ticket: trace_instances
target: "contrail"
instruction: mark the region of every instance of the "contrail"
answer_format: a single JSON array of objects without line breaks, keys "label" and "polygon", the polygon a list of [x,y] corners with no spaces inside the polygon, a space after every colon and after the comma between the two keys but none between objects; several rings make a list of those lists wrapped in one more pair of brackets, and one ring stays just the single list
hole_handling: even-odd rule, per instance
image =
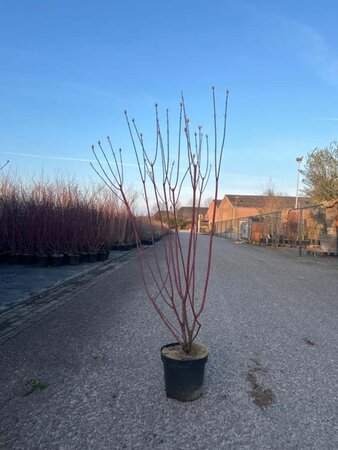
[{"label": "contrail", "polygon": [[320,118],[315,118],[316,120],[331,121],[338,121],[338,118],[332,117],[318,117]]},{"label": "contrail", "polygon": [[[47,159],[56,160],[70,161],[79,162],[84,162],[88,163],[92,162],[93,163],[98,162],[94,159],[76,158],[72,157],[47,155],[35,154],[28,153],[14,152],[0,151],[0,154],[3,154],[17,156],[35,158]],[[138,167],[136,163],[123,163],[124,166],[129,167]],[[105,160],[100,162],[107,164]],[[109,161],[113,164],[114,164],[114,161]]]}]

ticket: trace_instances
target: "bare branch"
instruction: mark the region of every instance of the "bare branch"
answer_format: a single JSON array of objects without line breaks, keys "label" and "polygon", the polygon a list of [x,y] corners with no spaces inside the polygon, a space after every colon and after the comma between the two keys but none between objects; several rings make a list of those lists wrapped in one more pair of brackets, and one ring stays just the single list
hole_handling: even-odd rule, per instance
[{"label": "bare branch", "polygon": [[[198,222],[202,198],[214,167],[215,194],[214,202],[218,195],[218,186],[225,140],[227,115],[228,93],[226,94],[223,131],[220,150],[218,144],[215,88],[212,88],[213,123],[214,133],[214,153],[213,164],[210,164],[208,135],[202,132],[202,126],[198,126],[191,143],[190,120],[187,114],[184,97],[182,92],[179,113],[177,157],[176,161],[171,161],[171,142],[170,135],[171,131],[169,111],[166,110],[165,136],[163,140],[158,105],[155,103],[155,124],[156,128],[155,155],[152,159],[134,119],[130,122],[126,110],[125,116],[142,184],[147,213],[146,218],[149,225],[151,243],[155,242],[155,216],[160,225],[162,244],[153,246],[153,258],[145,258],[141,246],[139,227],[126,194],[124,182],[123,163],[121,153],[118,161],[110,140],[108,139],[115,164],[115,169],[110,163],[100,143],[99,147],[108,167],[107,171],[93,148],[93,152],[99,167],[93,169],[123,203],[131,219],[137,244],[142,278],[148,298],[171,334],[181,343],[185,352],[190,352],[192,342],[197,336],[201,326],[199,318],[205,306],[211,266],[212,245],[216,208],[213,211],[204,285],[201,296],[196,301],[196,280],[198,233]],[[187,248],[181,243],[177,206],[184,186],[190,182],[192,197],[192,221]],[[152,217],[149,204],[151,196],[154,196],[156,214]],[[187,154],[187,165],[182,167],[182,150],[184,144]],[[160,161],[159,168],[154,167],[158,157]],[[159,254],[163,251],[163,259]]]}]

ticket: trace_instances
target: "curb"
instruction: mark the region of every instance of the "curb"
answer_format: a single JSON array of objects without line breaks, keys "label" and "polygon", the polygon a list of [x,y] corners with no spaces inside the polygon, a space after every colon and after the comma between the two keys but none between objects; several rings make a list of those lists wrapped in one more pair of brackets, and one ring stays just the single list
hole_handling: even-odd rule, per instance
[{"label": "curb", "polygon": [[[136,251],[132,250],[120,255],[112,260],[103,262],[98,266],[66,278],[50,287],[37,292],[32,295],[26,296],[19,300],[15,305],[11,306],[0,313],[0,346],[10,339],[39,321],[60,307],[68,303],[76,295],[96,284],[109,273],[114,272],[128,263],[136,257]],[[91,276],[96,273],[95,277]]]}]

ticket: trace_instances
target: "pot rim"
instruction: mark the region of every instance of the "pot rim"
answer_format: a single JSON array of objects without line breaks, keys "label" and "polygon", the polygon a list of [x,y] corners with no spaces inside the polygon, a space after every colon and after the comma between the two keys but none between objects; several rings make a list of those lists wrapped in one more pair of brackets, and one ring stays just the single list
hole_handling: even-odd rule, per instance
[{"label": "pot rim", "polygon": [[205,348],[207,352],[207,354],[203,356],[199,357],[189,357],[185,359],[179,359],[171,358],[163,354],[162,349],[170,347],[180,345],[180,343],[179,342],[175,342],[173,343],[167,344],[161,347],[161,357],[162,361],[173,362],[171,363],[178,364],[190,364],[194,362],[199,363],[203,363],[203,364],[207,361],[209,353],[208,348],[203,344],[195,343],[200,346]]}]

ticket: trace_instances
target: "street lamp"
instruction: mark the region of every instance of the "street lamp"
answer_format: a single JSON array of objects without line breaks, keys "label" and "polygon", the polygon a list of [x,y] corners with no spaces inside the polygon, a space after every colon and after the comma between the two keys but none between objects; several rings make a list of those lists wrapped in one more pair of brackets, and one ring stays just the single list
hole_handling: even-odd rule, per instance
[{"label": "street lamp", "polygon": [[295,208],[298,208],[298,199],[299,183],[300,165],[303,159],[303,156],[295,158],[298,165],[297,172],[297,182],[296,195]]}]

